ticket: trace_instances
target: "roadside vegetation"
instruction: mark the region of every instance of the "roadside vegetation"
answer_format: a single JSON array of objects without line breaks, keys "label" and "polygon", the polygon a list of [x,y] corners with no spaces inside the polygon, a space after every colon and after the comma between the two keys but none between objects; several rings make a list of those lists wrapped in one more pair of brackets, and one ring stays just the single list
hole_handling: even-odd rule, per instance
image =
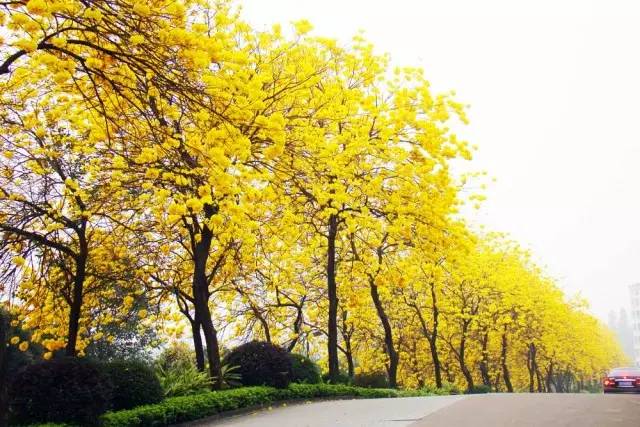
[{"label": "roadside vegetation", "polygon": [[67,407],[81,401],[88,414],[80,422],[114,425],[155,425],[276,400],[328,396],[378,397],[432,392],[436,390],[562,392],[592,389],[609,367],[626,361],[612,333],[588,313],[585,302],[567,297],[527,251],[505,236],[470,228],[460,211],[481,204],[485,173],[453,174],[472,159],[473,148],[454,132],[467,123],[466,108],[449,93],[433,93],[422,69],[395,67],[360,36],[347,45],[312,35],[309,21],[258,31],[243,21],[235,1],[132,0],[68,1],[32,0],[0,3],[0,299],[6,311],[0,362],[0,400],[12,417],[31,421],[63,421],[71,415],[56,415],[52,389],[64,390]]}]

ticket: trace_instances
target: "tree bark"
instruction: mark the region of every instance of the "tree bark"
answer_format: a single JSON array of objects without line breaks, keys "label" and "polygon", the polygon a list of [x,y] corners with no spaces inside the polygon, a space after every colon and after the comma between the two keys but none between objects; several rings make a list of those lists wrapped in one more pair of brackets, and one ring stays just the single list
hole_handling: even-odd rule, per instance
[{"label": "tree bark", "polygon": [[195,246],[193,255],[194,257],[194,272],[192,285],[193,289],[194,305],[196,316],[203,330],[209,367],[210,376],[215,379],[213,386],[216,389],[222,389],[222,383],[221,363],[217,333],[213,323],[211,313],[209,307],[209,283],[207,277],[206,268],[213,235],[211,231],[208,227],[204,226],[202,230],[200,240]]},{"label": "tree bark", "polygon": [[347,360],[347,367],[348,371],[347,371],[349,378],[353,379],[355,375],[355,368],[352,350],[351,349],[351,344],[350,342],[346,345],[346,349],[345,356]]},{"label": "tree bark", "polygon": [[439,324],[439,309],[437,303],[437,298],[435,288],[435,282],[432,281],[430,285],[432,304],[432,311],[433,319],[431,335],[431,339],[428,340],[434,368],[434,375],[437,389],[442,387],[441,363],[440,363],[437,345],[437,340]]},{"label": "tree bark", "polygon": [[458,359],[461,371],[467,383],[467,389],[470,391],[475,387],[472,374],[468,368],[465,361],[466,341],[466,336],[469,325],[469,321],[463,321],[462,330],[459,347],[458,355]]},{"label": "tree bark", "polygon": [[301,328],[303,323],[303,305],[306,298],[307,297],[303,297],[299,305],[295,305],[296,310],[297,314],[294,322],[293,329],[295,336],[287,346],[287,351],[292,352],[300,339]]},{"label": "tree bark", "polygon": [[553,376],[553,361],[551,361],[547,370],[546,378],[545,383],[546,381],[546,388],[548,393],[555,391],[554,389],[556,388],[554,383]]},{"label": "tree bark", "polygon": [[329,379],[333,382],[337,381],[339,376],[338,343],[338,327],[337,323],[338,303],[336,276],[336,243],[338,228],[338,219],[336,215],[329,216],[327,241],[328,245],[327,256],[327,281],[328,301],[329,305],[328,312],[328,351]]},{"label": "tree bark", "polygon": [[435,289],[435,283],[431,282],[432,313],[433,319],[431,330],[430,331],[420,309],[416,304],[411,305],[414,309],[420,322],[423,334],[427,339],[430,349],[434,371],[434,377],[437,388],[442,388],[442,366],[439,358],[437,341],[439,322],[439,310],[437,304],[437,299]]},{"label": "tree bark", "polygon": [[68,357],[76,357],[76,349],[79,330],[79,325],[84,293],[84,283],[86,276],[86,267],[88,256],[88,244],[84,232],[84,224],[78,233],[79,243],[79,251],[75,259],[75,268],[68,324],[68,338],[65,352]]},{"label": "tree bark", "polygon": [[193,341],[195,353],[196,361],[196,365],[199,372],[204,372],[205,368],[205,362],[204,351],[201,333],[201,326],[196,316],[195,320],[189,319],[191,324]]},{"label": "tree bark", "polygon": [[506,326],[501,338],[501,364],[504,382],[508,392],[513,394],[513,387],[511,381],[510,374],[507,363],[508,345],[508,340],[506,332]]},{"label": "tree bark", "polygon": [[353,332],[353,328],[350,330],[346,323],[348,314],[343,309],[342,314],[342,329],[341,327],[342,337],[344,342],[344,346],[340,346],[338,347],[343,353],[347,359],[348,373],[349,378],[353,379],[355,374],[355,366],[353,356],[353,352],[351,338]]},{"label": "tree bark", "polygon": [[482,337],[482,357],[480,363],[480,370],[483,383],[486,386],[491,386],[491,382],[489,374],[489,370],[488,351],[487,353],[488,345],[488,333],[485,332]]},{"label": "tree bark", "polygon": [[532,393],[535,391],[535,386],[534,382],[535,372],[537,368],[536,361],[536,348],[534,344],[530,343],[528,348],[527,357],[527,366],[529,374],[529,392]]},{"label": "tree bark", "polygon": [[546,391],[545,389],[544,382],[542,378],[542,375],[539,369],[539,366],[536,364],[535,372],[537,385],[537,389],[538,393],[541,393]]},{"label": "tree bark", "polygon": [[389,363],[387,365],[387,371],[390,388],[397,388],[397,370],[399,362],[399,355],[395,348],[393,340],[393,331],[388,317],[385,311],[379,295],[378,288],[373,279],[374,278],[369,277],[370,293],[380,321],[384,331],[385,350],[389,359]]}]

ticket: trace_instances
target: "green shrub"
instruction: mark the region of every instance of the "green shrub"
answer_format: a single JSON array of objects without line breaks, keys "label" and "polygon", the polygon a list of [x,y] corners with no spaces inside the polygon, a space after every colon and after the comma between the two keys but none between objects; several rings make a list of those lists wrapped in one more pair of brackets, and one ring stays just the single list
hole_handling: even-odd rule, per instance
[{"label": "green shrub", "polygon": [[195,367],[195,351],[185,343],[181,342],[174,342],[168,347],[164,349],[156,359],[154,364],[161,367],[163,370],[190,367]]},{"label": "green shrub", "polygon": [[230,351],[225,357],[224,364],[231,366],[238,366],[238,372],[241,376],[241,381],[244,386],[265,385],[280,388],[286,387],[291,380],[291,361],[287,351],[270,343],[257,341],[253,341],[248,343],[241,345]]},{"label": "green shrub", "polygon": [[10,387],[10,415],[12,423],[26,424],[38,422],[75,423],[82,425],[92,425],[96,423],[100,414],[104,413],[109,407],[112,395],[112,387],[110,381],[100,371],[96,365],[85,360],[74,358],[61,359],[36,363],[25,368],[15,376]]},{"label": "green shrub", "polygon": [[424,394],[429,395],[451,395],[460,394],[459,390],[456,385],[444,382],[441,388],[437,388],[435,384],[427,384],[422,387],[419,391]]},{"label": "green shrub", "polygon": [[158,379],[152,369],[142,362],[138,361],[115,361],[103,364],[101,368],[104,374],[108,377],[112,384],[113,389],[112,410],[128,409],[147,404],[159,403],[164,397],[163,389]]},{"label": "green shrub", "polygon": [[383,372],[370,372],[368,373],[362,373],[358,374],[354,377],[353,384],[360,387],[375,388],[388,388],[389,386],[387,375]]},{"label": "green shrub", "polygon": [[211,380],[208,373],[198,371],[192,364],[182,364],[166,365],[158,364],[156,367],[156,374],[159,381],[165,397],[185,396],[203,393],[209,391],[211,387]]},{"label": "green shrub", "polygon": [[327,383],[328,384],[335,384],[333,385],[340,384],[349,385],[353,383],[353,379],[346,373],[341,371],[338,375],[337,379],[334,381],[331,380],[328,373],[323,373],[322,378],[323,382]]},{"label": "green shrub", "polygon": [[443,382],[441,390],[445,393],[443,394],[454,395],[460,394],[462,393],[460,389],[456,384],[445,382]]},{"label": "green shrub", "polygon": [[170,398],[156,405],[149,405],[123,411],[107,413],[100,418],[104,427],[129,427],[164,426],[191,421],[228,411],[261,405],[269,405],[277,401],[298,399],[351,397],[370,398],[408,397],[426,395],[423,391],[404,391],[392,389],[384,389],[362,388],[345,385],[311,384],[290,384],[287,388],[279,389],[268,387],[247,387],[217,392],[210,392],[197,395]]},{"label": "green shrub", "polygon": [[290,352],[289,357],[291,361],[292,370],[291,381],[295,383],[317,384],[322,382],[321,371],[317,364],[307,357],[303,355]]},{"label": "green shrub", "polygon": [[[221,366],[222,385],[224,389],[242,386],[241,377],[238,366],[232,366],[225,364]],[[214,383],[216,378],[218,376],[214,377]]]},{"label": "green shrub", "polygon": [[483,394],[490,393],[491,391],[491,387],[487,385],[482,384],[480,385],[476,385],[470,389],[466,390],[464,394]]}]

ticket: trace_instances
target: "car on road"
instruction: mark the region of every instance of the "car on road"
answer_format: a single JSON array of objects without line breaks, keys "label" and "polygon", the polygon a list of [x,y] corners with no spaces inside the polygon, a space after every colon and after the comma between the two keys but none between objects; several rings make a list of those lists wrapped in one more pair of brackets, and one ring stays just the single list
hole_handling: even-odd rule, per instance
[{"label": "car on road", "polygon": [[604,393],[640,393],[640,368],[630,367],[613,368],[604,379],[603,382],[603,387]]}]

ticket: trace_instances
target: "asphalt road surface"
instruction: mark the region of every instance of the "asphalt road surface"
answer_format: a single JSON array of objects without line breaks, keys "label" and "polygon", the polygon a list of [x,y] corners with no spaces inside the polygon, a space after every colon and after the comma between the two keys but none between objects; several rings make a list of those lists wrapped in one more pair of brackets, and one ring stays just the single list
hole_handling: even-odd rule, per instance
[{"label": "asphalt road surface", "polygon": [[203,421],[190,425],[218,427],[413,427],[491,427],[514,426],[523,427],[534,426],[554,427],[559,426],[580,427],[587,426],[602,427],[613,426],[640,427],[640,395],[555,394],[490,394],[488,395],[429,397],[394,399],[354,400],[327,401],[280,406],[230,418],[214,421]]}]

